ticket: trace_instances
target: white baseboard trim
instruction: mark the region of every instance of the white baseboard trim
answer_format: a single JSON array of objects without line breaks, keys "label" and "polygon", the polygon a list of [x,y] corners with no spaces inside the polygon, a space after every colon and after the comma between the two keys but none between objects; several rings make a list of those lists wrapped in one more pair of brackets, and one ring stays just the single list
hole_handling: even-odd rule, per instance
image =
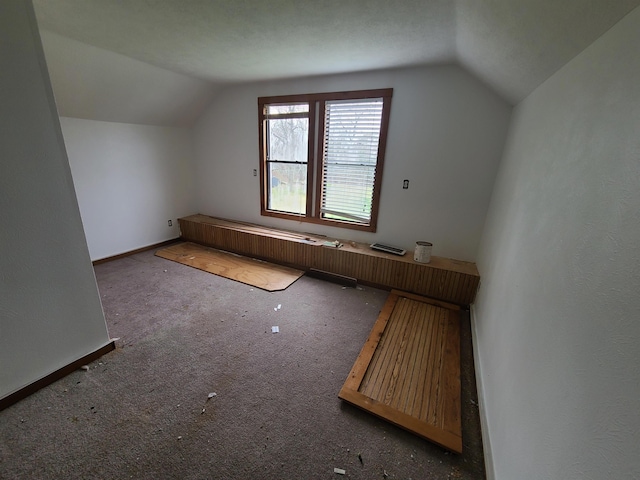
[{"label": "white baseboard trim", "polygon": [[492,451],[485,405],[485,397],[483,385],[483,371],[477,341],[475,305],[470,305],[470,318],[472,334],[472,340],[474,361],[476,376],[476,384],[478,400],[479,415],[480,419],[484,458],[486,477],[489,480],[494,480],[496,479],[493,461]]}]

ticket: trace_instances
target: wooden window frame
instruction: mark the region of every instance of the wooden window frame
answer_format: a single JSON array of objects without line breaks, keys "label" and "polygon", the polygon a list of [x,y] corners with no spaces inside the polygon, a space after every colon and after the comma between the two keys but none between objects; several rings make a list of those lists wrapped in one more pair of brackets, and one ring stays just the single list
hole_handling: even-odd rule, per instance
[{"label": "wooden window frame", "polygon": [[[258,97],[260,172],[261,215],[266,216],[343,228],[376,232],[382,180],[393,88],[382,89],[294,95]],[[337,100],[356,100],[382,98],[383,103],[375,178],[373,188],[370,223],[365,224],[333,219],[321,218],[321,206],[324,144],[325,134],[324,116],[325,102]],[[306,214],[287,213],[268,209],[267,160],[266,129],[266,107],[271,104],[292,104],[295,103],[309,103],[309,118],[307,176]]]}]

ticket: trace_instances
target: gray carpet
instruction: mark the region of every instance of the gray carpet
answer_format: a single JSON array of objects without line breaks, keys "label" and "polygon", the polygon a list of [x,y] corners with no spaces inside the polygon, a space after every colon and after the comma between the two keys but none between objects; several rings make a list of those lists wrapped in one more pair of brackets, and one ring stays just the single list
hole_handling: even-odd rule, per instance
[{"label": "gray carpet", "polygon": [[[349,288],[304,276],[285,291],[271,293],[153,256],[153,252],[145,252],[94,267],[111,337],[119,337],[116,350],[89,365],[89,371],[79,370],[0,412],[0,478],[5,479],[374,479],[485,479],[468,319],[465,313],[462,325],[462,395],[464,454],[453,454],[338,400],[337,395],[389,292],[367,287]],[[334,474],[334,467],[346,470],[346,475]],[[271,327],[278,325],[281,333],[271,334]]]}]

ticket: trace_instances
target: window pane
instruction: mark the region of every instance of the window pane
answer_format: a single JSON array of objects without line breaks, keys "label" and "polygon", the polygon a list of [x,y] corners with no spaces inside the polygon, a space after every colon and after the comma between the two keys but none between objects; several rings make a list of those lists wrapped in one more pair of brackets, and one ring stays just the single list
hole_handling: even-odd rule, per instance
[{"label": "window pane", "polygon": [[303,104],[296,104],[274,105],[267,105],[267,114],[270,115],[278,114],[295,113],[302,113],[309,112],[309,106],[307,102]]},{"label": "window pane", "polygon": [[382,99],[364,99],[366,100],[328,101],[325,105],[325,128],[321,209],[323,218],[330,218],[366,224],[370,223],[374,188],[383,103]]},{"label": "window pane", "polygon": [[387,127],[393,88],[371,90],[262,97],[258,98],[261,179],[260,186],[261,215],[279,217],[369,231],[376,231],[380,187],[384,164],[384,151],[379,148],[386,144]]},{"label": "window pane", "polygon": [[268,169],[269,194],[268,198],[269,202],[268,209],[299,214],[306,214],[307,165],[303,164],[289,164],[285,163],[271,162]]},{"label": "window pane", "polygon": [[307,162],[308,150],[308,134],[309,118],[286,118],[284,119],[272,119],[268,120],[268,143],[267,160],[272,161],[284,161]]},{"label": "window pane", "polygon": [[375,175],[375,165],[364,168],[359,166],[327,164],[324,169],[323,198],[322,210],[324,218],[328,218],[367,223],[371,217],[372,200]]}]

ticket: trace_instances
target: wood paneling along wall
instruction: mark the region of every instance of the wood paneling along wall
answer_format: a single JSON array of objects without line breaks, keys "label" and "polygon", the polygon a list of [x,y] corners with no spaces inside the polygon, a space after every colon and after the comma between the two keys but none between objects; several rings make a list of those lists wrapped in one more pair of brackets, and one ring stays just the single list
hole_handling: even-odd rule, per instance
[{"label": "wood paneling along wall", "polygon": [[198,214],[179,219],[182,239],[224,250],[308,270],[315,269],[354,278],[363,283],[389,289],[398,289],[461,305],[473,304],[479,284],[480,276],[474,263],[432,256],[429,264],[415,262],[411,251],[402,257],[373,250],[367,244],[340,240],[343,246],[339,248],[323,246],[329,239],[301,233],[269,228],[247,223],[225,220]]}]

